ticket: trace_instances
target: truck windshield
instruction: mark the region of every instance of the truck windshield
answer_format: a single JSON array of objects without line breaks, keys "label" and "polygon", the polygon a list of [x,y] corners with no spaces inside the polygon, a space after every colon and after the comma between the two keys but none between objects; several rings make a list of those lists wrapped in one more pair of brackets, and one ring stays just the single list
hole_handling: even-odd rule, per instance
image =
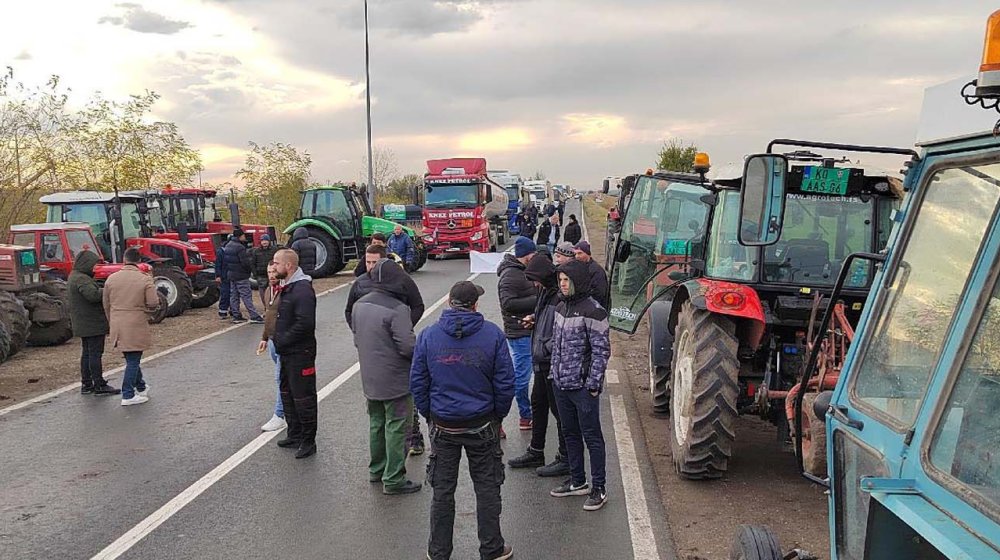
[{"label": "truck windshield", "polygon": [[506,187],[506,191],[508,196],[509,203],[512,202],[516,204],[520,198],[519,187],[514,186],[512,187]]},{"label": "truck windshield", "polygon": [[425,200],[426,207],[449,207],[476,206],[478,203],[479,184],[436,184],[434,185],[426,185],[425,190],[426,195]]}]

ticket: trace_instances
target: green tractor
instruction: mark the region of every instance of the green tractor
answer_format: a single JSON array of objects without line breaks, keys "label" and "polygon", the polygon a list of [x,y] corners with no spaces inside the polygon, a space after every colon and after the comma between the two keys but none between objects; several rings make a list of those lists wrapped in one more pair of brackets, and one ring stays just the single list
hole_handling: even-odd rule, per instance
[{"label": "green tractor", "polygon": [[[283,231],[290,236],[297,228],[304,227],[308,232],[309,240],[316,244],[317,262],[314,277],[326,277],[342,271],[349,261],[361,258],[365,248],[374,233],[379,232],[391,235],[397,223],[374,216],[364,190],[338,184],[312,187],[303,191],[298,219]],[[426,263],[427,253],[422,239],[413,229],[403,226],[403,230],[413,239],[417,252],[413,270],[419,269]]]}]

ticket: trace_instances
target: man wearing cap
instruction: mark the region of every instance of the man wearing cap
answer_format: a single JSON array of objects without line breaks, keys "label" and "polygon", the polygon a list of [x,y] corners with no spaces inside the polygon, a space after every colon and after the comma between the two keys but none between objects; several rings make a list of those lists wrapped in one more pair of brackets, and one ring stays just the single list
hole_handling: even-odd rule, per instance
[{"label": "man wearing cap", "polygon": [[530,238],[520,236],[515,239],[513,254],[506,253],[498,267],[498,292],[505,333],[516,376],[516,396],[520,417],[519,429],[526,431],[530,430],[532,417],[529,394],[529,387],[532,374],[531,339],[532,327],[523,322],[524,318],[533,313],[537,299],[537,289],[525,275],[526,266],[535,255],[537,248],[535,244]]},{"label": "man wearing cap", "polygon": [[251,263],[251,267],[257,286],[263,309],[268,307],[267,295],[266,294],[269,288],[268,267],[273,260],[275,253],[282,247],[276,243],[272,242],[270,235],[264,233],[261,238],[259,247],[250,250]]},{"label": "man wearing cap", "polygon": [[565,241],[560,243],[557,247],[553,257],[555,265],[558,266],[575,259],[576,252],[574,246],[570,243]]},{"label": "man wearing cap", "polygon": [[588,241],[582,240],[575,245],[575,258],[586,265],[590,278],[590,288],[589,295],[595,299],[605,311],[609,310],[609,303],[610,294],[609,283],[607,275],[603,268],[592,258],[591,251],[591,247]]},{"label": "man wearing cap", "polygon": [[430,436],[431,453],[427,467],[427,482],[433,490],[427,558],[434,560],[450,559],[453,551],[453,533],[455,517],[455,494],[463,448],[467,458],[477,500],[477,514],[480,559],[505,560],[513,557],[512,547],[506,544],[501,533],[500,516],[502,505],[500,488],[504,481],[503,452],[500,446],[500,424],[509,412],[514,395],[515,375],[503,332],[477,311],[479,297],[484,293],[483,288],[468,281],[460,281],[449,292],[449,305],[438,321],[421,332],[416,344],[410,374],[410,389],[419,412],[432,424]]},{"label": "man wearing cap", "polygon": [[241,323],[246,321],[241,312],[241,302],[246,307],[251,322],[262,324],[264,319],[254,306],[250,278],[253,271],[252,266],[251,256],[246,246],[246,235],[242,230],[236,229],[233,234],[233,239],[228,242],[224,249],[224,260],[230,284],[230,311],[233,323]]}]

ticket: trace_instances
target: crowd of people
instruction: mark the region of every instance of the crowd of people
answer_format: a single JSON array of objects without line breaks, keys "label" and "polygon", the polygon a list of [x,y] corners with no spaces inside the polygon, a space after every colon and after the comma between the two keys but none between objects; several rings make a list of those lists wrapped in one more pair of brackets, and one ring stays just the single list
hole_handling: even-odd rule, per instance
[{"label": "crowd of people", "polygon": [[[358,351],[360,373],[369,419],[369,480],[389,496],[419,492],[423,483],[406,478],[406,457],[425,452],[420,416],[427,422],[430,453],[425,481],[433,489],[427,559],[450,559],[460,461],[464,449],[476,495],[481,558],[495,560],[511,558],[514,550],[502,537],[500,518],[505,467],[500,442],[506,435],[501,424],[516,401],[520,430],[532,431],[527,451],[507,462],[513,469],[534,468],[537,476],[565,479],[550,491],[552,497],[587,496],[582,508],[593,512],[606,504],[605,446],[600,417],[600,396],[610,353],[607,276],[591,257],[587,241],[536,244],[530,237],[519,236],[498,267],[498,294],[503,326],[493,324],[478,311],[485,289],[469,281],[457,282],[449,291],[447,308],[436,322],[416,335],[415,328],[426,310],[420,290],[406,271],[408,249],[402,241],[375,235],[358,266],[344,313]],[[219,282],[230,297],[220,299],[219,316],[243,322],[242,304],[251,321],[264,324],[257,354],[268,353],[273,363],[277,391],[272,418],[261,428],[266,431],[287,430],[276,445],[294,450],[297,460],[317,453],[318,402],[316,380],[316,296],[307,267],[315,264],[315,254],[281,247],[265,236],[258,248],[248,248],[244,232],[236,231],[219,253]],[[151,276],[141,269],[138,249],[127,249],[123,267],[99,287],[92,276],[98,255],[82,250],[68,283],[74,333],[82,338],[81,393],[121,394],[123,407],[148,402],[150,387],[142,375],[141,356],[152,345],[148,315],[162,305]],[[108,385],[103,376],[101,359],[108,336],[112,347],[124,354],[126,366],[121,390]],[[544,460],[550,413],[555,422],[558,449],[551,462]],[[253,301],[250,278],[257,280],[261,306],[259,312]],[[585,453],[590,454],[590,480],[585,470]]]}]

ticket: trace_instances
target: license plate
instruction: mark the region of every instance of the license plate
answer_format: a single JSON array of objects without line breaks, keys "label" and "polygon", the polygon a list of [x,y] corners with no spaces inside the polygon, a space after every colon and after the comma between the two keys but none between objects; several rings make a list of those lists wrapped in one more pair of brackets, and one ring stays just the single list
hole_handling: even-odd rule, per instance
[{"label": "license plate", "polygon": [[801,187],[801,191],[821,194],[840,195],[846,195],[851,169],[841,168],[833,168],[810,166],[803,168],[803,179]]}]

